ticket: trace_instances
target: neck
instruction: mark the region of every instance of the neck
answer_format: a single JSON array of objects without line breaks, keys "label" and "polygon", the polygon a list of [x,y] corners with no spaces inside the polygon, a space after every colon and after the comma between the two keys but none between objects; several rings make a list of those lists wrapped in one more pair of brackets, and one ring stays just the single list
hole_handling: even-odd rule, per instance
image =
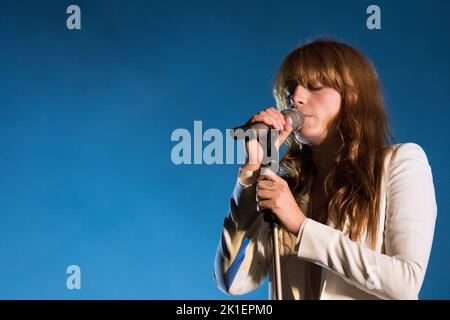
[{"label": "neck", "polygon": [[334,162],[336,155],[337,149],[337,145],[333,140],[332,142],[330,138],[317,145],[311,145],[312,157],[313,162],[316,169],[316,179],[323,180],[327,174],[330,170]]}]

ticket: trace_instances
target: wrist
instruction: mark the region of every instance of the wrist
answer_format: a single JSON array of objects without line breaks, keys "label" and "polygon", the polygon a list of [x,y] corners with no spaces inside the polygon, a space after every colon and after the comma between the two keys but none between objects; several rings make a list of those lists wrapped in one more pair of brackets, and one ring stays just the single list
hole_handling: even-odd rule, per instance
[{"label": "wrist", "polygon": [[303,224],[306,220],[306,216],[303,213],[299,207],[299,214],[297,216],[297,222],[294,230],[294,234],[298,234]]}]

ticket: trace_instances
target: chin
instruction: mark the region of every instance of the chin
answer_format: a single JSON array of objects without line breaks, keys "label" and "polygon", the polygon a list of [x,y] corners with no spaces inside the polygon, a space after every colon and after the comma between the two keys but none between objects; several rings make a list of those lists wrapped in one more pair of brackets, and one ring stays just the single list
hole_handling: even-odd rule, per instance
[{"label": "chin", "polygon": [[299,131],[295,131],[294,134],[295,140],[300,143],[302,144],[311,145],[315,145],[315,137],[308,135],[306,135]]},{"label": "chin", "polygon": [[309,130],[305,130],[301,129],[294,132],[294,136],[296,141],[303,144],[310,145],[319,145],[323,139],[321,139],[321,135],[316,132],[312,132]]}]

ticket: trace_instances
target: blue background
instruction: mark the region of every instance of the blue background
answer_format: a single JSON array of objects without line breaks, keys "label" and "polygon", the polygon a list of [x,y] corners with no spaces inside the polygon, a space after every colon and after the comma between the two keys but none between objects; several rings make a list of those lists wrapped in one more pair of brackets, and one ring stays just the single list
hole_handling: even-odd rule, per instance
[{"label": "blue background", "polygon": [[[175,128],[186,128],[192,132],[194,119],[203,121],[203,130],[216,127],[222,131],[245,121],[254,113],[273,104],[271,87],[275,72],[286,54],[303,41],[319,36],[331,36],[357,47],[374,62],[382,80],[388,113],[397,142],[416,142],[425,149],[433,170],[438,206],[438,219],[429,267],[420,298],[450,298],[450,228],[448,186],[450,179],[449,159],[450,113],[449,105],[450,1],[375,1],[381,8],[382,30],[366,29],[366,9],[373,1],[145,1],[62,1],[1,1],[0,9],[0,298],[37,299],[115,298],[120,299],[212,299],[228,298],[215,287],[212,275],[215,252],[239,165],[173,165],[170,155],[175,143],[169,138]],[[66,27],[66,7],[74,3],[81,7],[82,30],[70,32]],[[72,263],[82,267],[81,290],[67,290],[65,269]],[[266,284],[241,299],[268,298]]]}]

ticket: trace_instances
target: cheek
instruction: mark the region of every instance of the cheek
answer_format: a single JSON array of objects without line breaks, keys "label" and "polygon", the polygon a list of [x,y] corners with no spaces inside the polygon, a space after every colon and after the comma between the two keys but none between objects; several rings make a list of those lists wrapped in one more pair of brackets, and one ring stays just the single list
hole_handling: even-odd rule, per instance
[{"label": "cheek", "polygon": [[333,121],[339,112],[341,103],[340,95],[336,92],[334,93],[336,94],[330,94],[323,98],[320,104],[321,107],[319,111],[320,112],[319,117],[322,123],[322,125],[326,127],[332,121]]}]

